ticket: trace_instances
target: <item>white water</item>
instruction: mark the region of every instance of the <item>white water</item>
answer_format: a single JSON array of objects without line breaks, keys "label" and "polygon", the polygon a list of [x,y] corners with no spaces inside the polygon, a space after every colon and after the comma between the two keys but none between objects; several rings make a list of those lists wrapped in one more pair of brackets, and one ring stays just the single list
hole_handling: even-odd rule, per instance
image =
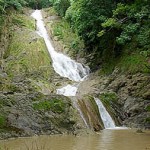
[{"label": "white water", "polygon": [[[62,54],[55,51],[53,47],[49,37],[43,21],[42,15],[40,10],[35,10],[32,14],[31,16],[36,19],[37,23],[37,33],[41,36],[43,37],[47,47],[49,53],[50,53],[53,63],[53,67],[56,73],[58,73],[60,76],[69,78],[70,80],[78,82],[83,81],[89,73],[89,68],[87,67],[83,67],[83,65],[79,63],[78,63],[66,56]],[[77,86],[75,85],[67,85],[67,86],[57,90],[57,94],[68,96],[75,96],[77,91]]]},{"label": "white water", "polygon": [[98,98],[94,98],[97,105],[99,109],[100,116],[103,122],[105,129],[115,128],[116,127],[114,122],[112,118],[111,117],[102,103]]}]

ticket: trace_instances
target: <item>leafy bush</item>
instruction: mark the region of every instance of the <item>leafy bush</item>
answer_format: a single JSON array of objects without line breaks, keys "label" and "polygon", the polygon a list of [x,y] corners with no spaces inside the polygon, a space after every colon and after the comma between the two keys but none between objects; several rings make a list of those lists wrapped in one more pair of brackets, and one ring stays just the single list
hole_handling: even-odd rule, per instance
[{"label": "leafy bush", "polygon": [[83,40],[87,49],[91,51],[92,51],[95,46],[100,44],[100,41],[98,36],[97,35],[101,28],[101,23],[103,23],[106,18],[111,15],[111,12],[112,6],[110,3],[110,1],[105,1],[105,3],[101,0],[102,1],[96,0],[89,0],[88,2],[84,0],[81,0],[77,1],[73,1],[71,5],[67,11],[65,17],[70,24],[71,26],[78,34]]},{"label": "leafy bush", "polygon": [[63,16],[61,17],[65,16],[66,10],[69,8],[70,4],[70,0],[50,0],[51,4],[52,3],[54,8],[60,16]]},{"label": "leafy bush", "polygon": [[22,7],[23,6],[24,6],[28,3],[24,0],[10,0],[8,1],[4,0],[0,0],[0,12],[4,13],[7,8],[12,7],[16,9],[21,9]]},{"label": "leafy bush", "polygon": [[27,6],[31,7],[35,9],[39,9],[44,8],[51,6],[51,2],[48,0],[26,0],[27,2]]}]

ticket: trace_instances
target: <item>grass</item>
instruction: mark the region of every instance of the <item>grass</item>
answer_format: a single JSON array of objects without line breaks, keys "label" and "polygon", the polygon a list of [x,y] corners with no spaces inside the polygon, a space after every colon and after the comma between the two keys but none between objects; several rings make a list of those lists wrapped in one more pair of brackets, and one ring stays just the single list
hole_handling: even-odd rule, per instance
[{"label": "grass", "polygon": [[2,29],[4,22],[4,16],[0,16],[0,37],[2,33]]},{"label": "grass", "polygon": [[27,16],[23,14],[14,14],[12,17],[12,21],[13,25],[16,25],[21,27],[25,27],[32,30],[35,29],[35,21],[32,19],[31,19]]},{"label": "grass", "polygon": [[13,26],[9,28],[15,29],[13,31],[13,35],[8,48],[4,55],[4,59],[8,60],[7,61],[6,66],[6,71],[11,78],[15,75],[29,75],[33,77],[40,76],[40,78],[44,78],[48,80],[51,75],[52,75],[53,69],[51,65],[51,60],[49,54],[45,45],[44,40],[35,33],[35,21],[29,16],[14,11],[9,17],[11,18],[11,26]]},{"label": "grass", "polygon": [[[63,43],[64,51],[68,53],[73,56],[77,56],[75,55],[78,54],[79,50],[81,54],[81,52],[84,47],[83,41],[80,38],[70,27],[69,23],[64,19],[62,18],[58,18],[60,19],[54,19],[49,22],[47,22],[47,26],[48,28],[52,28],[52,33],[54,37],[57,37],[58,41],[62,42]],[[46,14],[47,12],[48,16],[57,16],[57,15],[54,9],[52,8],[48,8],[50,9],[46,9]]]},{"label": "grass", "polygon": [[8,62],[7,60],[6,70],[9,75],[13,75],[15,71],[15,74],[30,74],[30,75],[35,73],[35,75],[39,75],[44,78],[48,79],[51,75],[51,69],[49,68],[52,68],[50,64],[51,64],[50,58],[48,53],[44,42],[43,39],[42,39],[38,37],[28,30],[23,30],[25,31],[19,31],[15,33],[6,54],[5,53],[5,58],[7,58]]},{"label": "grass", "polygon": [[119,58],[111,58],[106,60],[108,61],[104,61],[102,65],[102,69],[100,69],[99,74],[102,75],[106,75],[110,74],[115,70],[113,69],[117,68],[119,69],[121,73],[127,73],[134,74],[139,72],[144,73],[150,73],[150,65],[148,61],[149,57],[144,55],[138,51],[132,52],[128,53],[130,52],[125,51]]},{"label": "grass", "polygon": [[41,101],[39,102],[33,103],[33,108],[36,110],[40,110],[49,111],[50,110],[54,112],[55,113],[63,113],[65,110],[65,104],[62,100],[54,98],[53,99]]},{"label": "grass", "polygon": [[136,72],[149,73],[150,71],[150,69],[146,66],[150,65],[148,63],[148,58],[144,56],[138,52],[134,52],[136,53],[130,53],[132,54],[128,55],[127,54],[122,56],[122,58],[121,58],[119,63],[118,66],[121,70],[122,71],[124,72],[127,71],[131,73],[138,73]]},{"label": "grass", "polygon": [[53,23],[52,27],[53,29],[53,35],[57,37],[59,37],[57,38],[61,41],[63,41],[63,43],[67,46],[65,47],[69,50],[69,54],[70,53],[73,55],[77,54],[80,50],[81,53],[81,51],[84,47],[83,41],[81,40],[77,34],[78,33],[73,32],[66,20],[62,19],[63,20]]}]

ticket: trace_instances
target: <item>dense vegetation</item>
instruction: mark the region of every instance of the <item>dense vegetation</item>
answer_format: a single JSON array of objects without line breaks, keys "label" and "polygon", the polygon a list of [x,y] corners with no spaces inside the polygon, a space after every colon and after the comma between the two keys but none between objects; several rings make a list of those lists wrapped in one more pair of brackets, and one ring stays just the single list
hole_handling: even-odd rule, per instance
[{"label": "dense vegetation", "polygon": [[[91,67],[95,67],[98,65],[107,63],[108,59],[111,61],[110,64],[115,61],[120,59],[123,54],[125,60],[121,61],[120,64],[125,66],[125,68],[130,68],[131,70],[148,72],[149,68],[148,60],[150,53],[150,15],[149,11],[150,5],[150,0],[134,0],[130,1],[126,0],[117,0],[113,1],[109,0],[71,0],[73,1],[65,0],[52,0],[51,2],[56,10],[60,16],[62,16],[67,20],[71,27],[74,32],[77,32],[80,37],[84,42],[85,46],[85,53],[93,53],[95,64]],[[128,62],[132,64],[136,64],[141,70],[133,67],[132,69],[128,64],[124,64],[124,62]],[[125,58],[125,54],[126,55],[130,56],[132,53],[133,57],[129,58]]]},{"label": "dense vegetation", "polygon": [[[77,33],[80,38],[84,41],[85,46],[84,51],[86,54],[92,54],[92,58],[90,55],[91,63],[91,68],[98,68],[103,65],[106,69],[109,64],[112,70],[116,64],[116,63],[124,68],[130,68],[129,70],[148,72],[150,67],[149,65],[150,47],[150,14],[149,10],[150,6],[150,0],[131,0],[133,1],[125,0],[69,0],[16,0],[10,1],[4,0],[0,0],[0,12],[4,14],[8,7],[9,8],[12,7],[16,9],[20,9],[24,6],[29,6],[33,8],[39,8],[48,7],[52,5],[60,16],[66,20],[70,26],[73,32]],[[125,57],[132,55],[134,57]],[[79,52],[78,48],[74,48]],[[125,62],[129,62],[129,64],[125,64]],[[79,41],[74,41],[77,43]]]},{"label": "dense vegetation", "polygon": [[0,12],[5,12],[7,8],[11,8],[12,7],[16,9],[20,9],[24,6],[28,6],[36,9],[40,9],[41,8],[50,6],[51,2],[50,4],[49,0],[0,0]]}]

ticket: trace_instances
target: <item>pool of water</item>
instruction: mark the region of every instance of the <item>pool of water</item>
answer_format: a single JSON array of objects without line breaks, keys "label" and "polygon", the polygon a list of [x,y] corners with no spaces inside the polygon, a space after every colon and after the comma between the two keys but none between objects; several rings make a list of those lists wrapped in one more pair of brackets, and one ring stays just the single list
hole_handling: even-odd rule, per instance
[{"label": "pool of water", "polygon": [[134,130],[103,130],[101,133],[93,135],[76,136],[70,135],[64,135],[44,136],[38,136],[27,138],[21,138],[5,140],[1,140],[0,143],[0,150],[150,150],[150,131],[146,131],[143,133],[138,133]]}]

